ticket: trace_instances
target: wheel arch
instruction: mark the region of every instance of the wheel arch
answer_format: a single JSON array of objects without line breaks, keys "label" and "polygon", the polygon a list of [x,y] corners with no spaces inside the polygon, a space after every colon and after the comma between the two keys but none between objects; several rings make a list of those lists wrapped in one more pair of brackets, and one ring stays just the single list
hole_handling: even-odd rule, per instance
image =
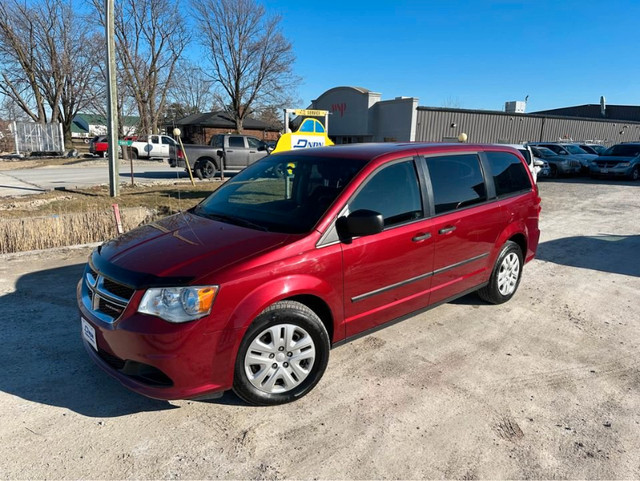
[{"label": "wheel arch", "polygon": [[526,236],[521,232],[520,232],[513,235],[508,239],[507,240],[511,241],[517,244],[520,248],[523,258],[523,262],[525,258],[526,258],[528,245]]},{"label": "wheel arch", "polygon": [[201,167],[199,166],[209,161],[211,161],[214,165],[218,171],[220,170],[219,163],[216,159],[208,155],[204,155],[206,156],[198,157],[194,163],[194,169]]},{"label": "wheel arch", "polygon": [[337,318],[339,304],[342,293],[337,291],[327,282],[309,275],[289,276],[285,279],[275,279],[261,285],[245,295],[237,305],[224,328],[229,329],[246,331],[256,318],[266,309],[277,302],[290,300],[299,302],[312,310],[319,317],[326,329],[330,340],[333,344],[337,328],[336,326],[341,320]]}]

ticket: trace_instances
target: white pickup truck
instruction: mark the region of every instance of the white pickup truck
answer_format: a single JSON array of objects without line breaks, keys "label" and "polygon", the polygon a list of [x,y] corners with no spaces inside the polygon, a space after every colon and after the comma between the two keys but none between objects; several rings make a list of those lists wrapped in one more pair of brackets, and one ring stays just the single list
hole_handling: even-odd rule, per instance
[{"label": "white pickup truck", "polygon": [[178,147],[178,145],[174,139],[165,135],[149,135],[147,136],[139,136],[137,140],[133,141],[130,147],[128,147],[131,158],[136,159],[168,159],[175,156],[175,151]]}]

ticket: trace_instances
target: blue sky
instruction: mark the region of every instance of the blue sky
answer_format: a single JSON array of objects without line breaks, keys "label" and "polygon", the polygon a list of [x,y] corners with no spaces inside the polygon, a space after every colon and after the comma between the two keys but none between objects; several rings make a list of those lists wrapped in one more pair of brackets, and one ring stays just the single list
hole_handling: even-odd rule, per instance
[{"label": "blue sky", "polygon": [[296,60],[294,71],[303,81],[298,93],[304,106],[330,88],[343,85],[360,86],[381,93],[384,100],[404,95],[418,97],[420,106],[444,106],[475,109],[502,110],[507,100],[522,100],[529,94],[527,112],[552,108],[599,102],[600,95],[605,95],[608,103],[640,105],[640,1],[493,1],[330,1],[303,0],[293,1],[263,0],[268,12],[280,14],[283,33],[293,43]]}]

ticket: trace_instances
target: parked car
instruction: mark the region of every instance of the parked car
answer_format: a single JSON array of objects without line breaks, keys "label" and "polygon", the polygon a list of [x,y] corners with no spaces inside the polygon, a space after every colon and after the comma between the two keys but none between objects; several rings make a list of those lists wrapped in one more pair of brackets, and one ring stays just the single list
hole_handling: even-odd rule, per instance
[{"label": "parked car", "polygon": [[158,399],[214,397],[231,388],[248,403],[270,405],[294,401],[309,392],[322,378],[332,347],[395,321],[475,291],[488,303],[505,303],[516,293],[525,263],[534,258],[539,238],[540,195],[527,166],[517,150],[496,145],[383,143],[294,150],[266,157],[244,169],[194,208],[135,229],[98,247],[91,255],[77,290],[84,346],[95,363],[131,390]]},{"label": "parked car", "polygon": [[176,158],[176,152],[179,147],[176,141],[172,138],[166,135],[148,135],[144,136],[136,136],[135,139],[131,138],[132,142],[128,149],[132,159],[157,159],[161,160],[173,158]]},{"label": "parked car", "polygon": [[540,145],[531,145],[531,147],[534,157],[544,160],[548,163],[549,170],[548,177],[555,178],[559,176],[566,176],[580,174],[582,166],[579,161],[568,156],[562,156],[547,148]]},{"label": "parked car", "polygon": [[599,158],[591,164],[590,173],[591,177],[626,177],[633,180],[640,180],[640,143],[624,143],[612,146],[599,156]]},{"label": "parked car", "polygon": [[89,152],[94,155],[102,157],[107,157],[108,153],[108,143],[107,136],[103,135],[99,135],[92,138],[89,144]]},{"label": "parked car", "polygon": [[[254,137],[238,134],[217,134],[212,137],[208,145],[200,145],[184,144],[184,150],[189,162],[190,167],[200,179],[213,178],[222,168],[226,171],[237,172],[269,154],[270,149],[267,143]],[[169,161],[170,166],[186,168],[186,163],[182,160],[171,157]]]},{"label": "parked car", "polygon": [[551,150],[561,156],[566,156],[566,158],[573,159],[579,161],[581,165],[581,173],[588,173],[590,163],[597,158],[597,154],[589,154],[577,145],[572,143],[566,143],[540,142],[530,144],[545,147]]}]

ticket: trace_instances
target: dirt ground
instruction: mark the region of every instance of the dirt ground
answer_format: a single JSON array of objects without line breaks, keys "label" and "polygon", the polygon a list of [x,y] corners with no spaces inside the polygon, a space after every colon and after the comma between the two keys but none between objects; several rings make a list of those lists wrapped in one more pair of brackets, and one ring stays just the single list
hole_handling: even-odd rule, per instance
[{"label": "dirt ground", "polygon": [[75,287],[90,249],[82,248],[0,256],[0,403],[2,407],[0,479],[246,478],[257,479],[489,478],[640,479],[640,222],[640,183],[580,179],[540,183],[543,202],[541,242],[537,259],[526,266],[517,296],[502,306],[486,305],[473,294],[333,350],[325,376],[313,392],[293,404],[270,408],[248,407],[230,392],[215,402],[158,402],[129,392],[91,363],[81,345],[79,317],[75,305]]}]

